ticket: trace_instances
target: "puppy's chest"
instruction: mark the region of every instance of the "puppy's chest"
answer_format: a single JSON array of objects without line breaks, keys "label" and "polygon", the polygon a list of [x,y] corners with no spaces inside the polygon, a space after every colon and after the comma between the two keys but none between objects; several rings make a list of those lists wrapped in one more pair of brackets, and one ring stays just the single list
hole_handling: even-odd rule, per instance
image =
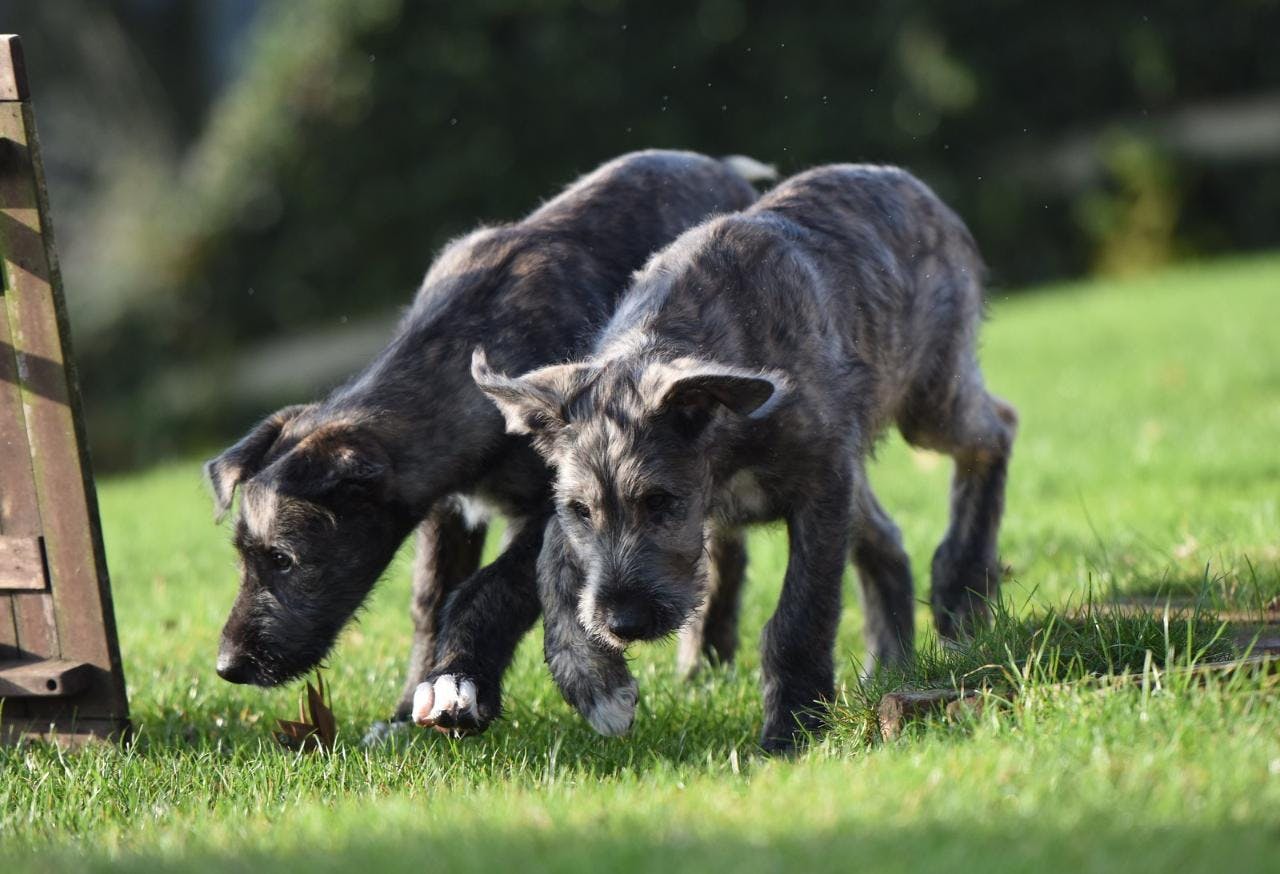
[{"label": "puppy's chest", "polygon": [[769,521],[777,517],[775,502],[753,470],[745,469],[737,472],[717,491],[713,505],[713,514],[721,524],[732,526]]}]

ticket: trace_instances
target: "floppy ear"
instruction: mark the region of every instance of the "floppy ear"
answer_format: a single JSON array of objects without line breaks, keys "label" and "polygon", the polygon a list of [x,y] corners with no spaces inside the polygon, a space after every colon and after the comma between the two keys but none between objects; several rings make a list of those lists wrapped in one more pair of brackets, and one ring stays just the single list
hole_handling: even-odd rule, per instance
[{"label": "floppy ear", "polygon": [[262,460],[278,438],[285,425],[305,410],[309,409],[310,405],[295,405],[280,409],[262,421],[238,442],[205,464],[204,471],[213,493],[216,520],[221,521],[231,506],[236,486],[255,475],[262,467]]},{"label": "floppy ear", "polygon": [[340,487],[350,487],[379,492],[390,488],[392,481],[392,465],[390,457],[376,435],[361,426],[342,423],[322,426],[305,438],[279,461],[278,488],[281,493],[306,498],[316,498],[330,493]]},{"label": "floppy ear", "polygon": [[652,408],[655,414],[673,416],[677,426],[689,436],[695,436],[705,428],[717,408],[722,407],[737,415],[758,419],[768,416],[787,391],[786,379],[781,373],[747,370],[708,362],[683,360],[659,366],[658,372],[649,376],[652,381],[646,392],[655,400]]},{"label": "floppy ear", "polygon": [[550,438],[566,425],[565,405],[583,386],[593,366],[585,363],[576,363],[548,366],[518,377],[509,377],[496,372],[489,366],[484,350],[478,346],[473,353],[472,374],[477,386],[492,400],[504,417],[508,434],[529,434],[540,439]]}]

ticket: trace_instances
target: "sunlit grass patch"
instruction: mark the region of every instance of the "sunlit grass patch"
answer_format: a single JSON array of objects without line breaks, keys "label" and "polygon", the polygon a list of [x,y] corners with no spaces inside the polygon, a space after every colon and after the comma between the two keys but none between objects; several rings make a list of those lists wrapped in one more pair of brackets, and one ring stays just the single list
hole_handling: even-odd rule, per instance
[{"label": "sunlit grass patch", "polygon": [[1227,624],[1206,611],[1194,609],[1186,613],[1152,610],[1135,612],[1114,604],[1087,599],[1081,608],[1065,612],[1050,608],[1026,616],[1010,609],[1006,601],[992,603],[992,623],[963,642],[945,644],[932,637],[926,640],[910,664],[896,669],[884,669],[849,687],[832,708],[831,718],[836,737],[870,743],[881,740],[880,704],[887,693],[950,690],[987,696],[988,701],[1004,702],[1087,680],[1130,677],[1141,672],[1160,672],[1172,677],[1200,665],[1225,662],[1243,654]]},{"label": "sunlit grass patch", "polygon": [[[400,690],[408,644],[409,560],[403,554],[327,662],[339,734],[332,753],[292,753],[270,738],[274,720],[297,713],[298,689],[259,690],[222,683],[213,672],[218,633],[235,591],[235,561],[226,530],[217,528],[195,460],[100,483],[103,523],[137,743],[68,755],[51,748],[0,749],[0,870],[349,870],[816,871],[887,865],[902,871],[1267,871],[1280,856],[1280,691],[1259,671],[1196,678],[1186,667],[1230,657],[1242,641],[1221,619],[1265,618],[1280,591],[1280,358],[1274,330],[1280,260],[1272,256],[1188,267],[1133,281],[1092,283],[996,302],[983,334],[982,364],[993,389],[1021,411],[999,554],[1010,567],[996,625],[963,648],[944,650],[933,640],[927,606],[929,559],[945,528],[950,461],[911,453],[895,436],[885,441],[871,470],[878,496],[902,529],[917,577],[919,658],[907,675],[859,684],[862,615],[850,573],[837,648],[841,689],[833,732],[793,760],[760,757],[759,633],[776,600],[786,560],[785,533],[776,526],[752,532],[739,662],[680,681],[671,647],[639,647],[632,655],[641,693],[635,729],[627,738],[600,738],[565,704],[546,675],[537,631],[521,645],[505,686],[506,715],[481,737],[458,741],[416,730],[372,751],[357,745],[367,725],[389,714]],[[993,706],[920,725],[896,743],[867,743],[874,701],[894,684],[987,687]],[[1104,678],[1136,672],[1138,682]]]}]

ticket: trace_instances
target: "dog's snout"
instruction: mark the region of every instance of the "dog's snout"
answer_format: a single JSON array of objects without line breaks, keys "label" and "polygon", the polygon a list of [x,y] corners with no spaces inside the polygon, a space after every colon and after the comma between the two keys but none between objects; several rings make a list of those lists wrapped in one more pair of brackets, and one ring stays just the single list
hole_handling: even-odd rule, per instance
[{"label": "dog's snout", "polygon": [[649,612],[640,602],[630,601],[610,606],[606,611],[606,625],[611,633],[621,640],[628,641],[639,639],[645,635],[651,623],[651,616]]},{"label": "dog's snout", "polygon": [[219,649],[216,665],[216,672],[222,679],[232,683],[241,684],[251,683],[252,677],[252,664],[237,647],[230,645],[224,641]]}]

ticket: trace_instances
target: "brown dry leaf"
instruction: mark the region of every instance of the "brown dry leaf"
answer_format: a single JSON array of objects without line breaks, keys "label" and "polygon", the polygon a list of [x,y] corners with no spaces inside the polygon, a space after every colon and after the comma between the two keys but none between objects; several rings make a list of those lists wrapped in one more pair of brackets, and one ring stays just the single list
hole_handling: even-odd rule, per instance
[{"label": "brown dry leaf", "polygon": [[322,675],[317,670],[315,686],[307,682],[305,699],[299,702],[299,721],[278,719],[277,724],[280,730],[276,737],[279,743],[289,749],[304,751],[319,749],[329,750],[333,747],[337,734],[336,721],[331,709],[331,702]]},{"label": "brown dry leaf", "polygon": [[312,724],[316,726],[321,742],[325,749],[331,749],[336,739],[337,728],[336,721],[330,706],[331,698],[321,675],[317,672],[317,688],[307,683],[307,693]]},{"label": "brown dry leaf", "polygon": [[277,724],[280,730],[276,737],[279,743],[289,749],[296,750],[307,750],[317,748],[319,744],[316,728],[308,723],[278,719]]}]

